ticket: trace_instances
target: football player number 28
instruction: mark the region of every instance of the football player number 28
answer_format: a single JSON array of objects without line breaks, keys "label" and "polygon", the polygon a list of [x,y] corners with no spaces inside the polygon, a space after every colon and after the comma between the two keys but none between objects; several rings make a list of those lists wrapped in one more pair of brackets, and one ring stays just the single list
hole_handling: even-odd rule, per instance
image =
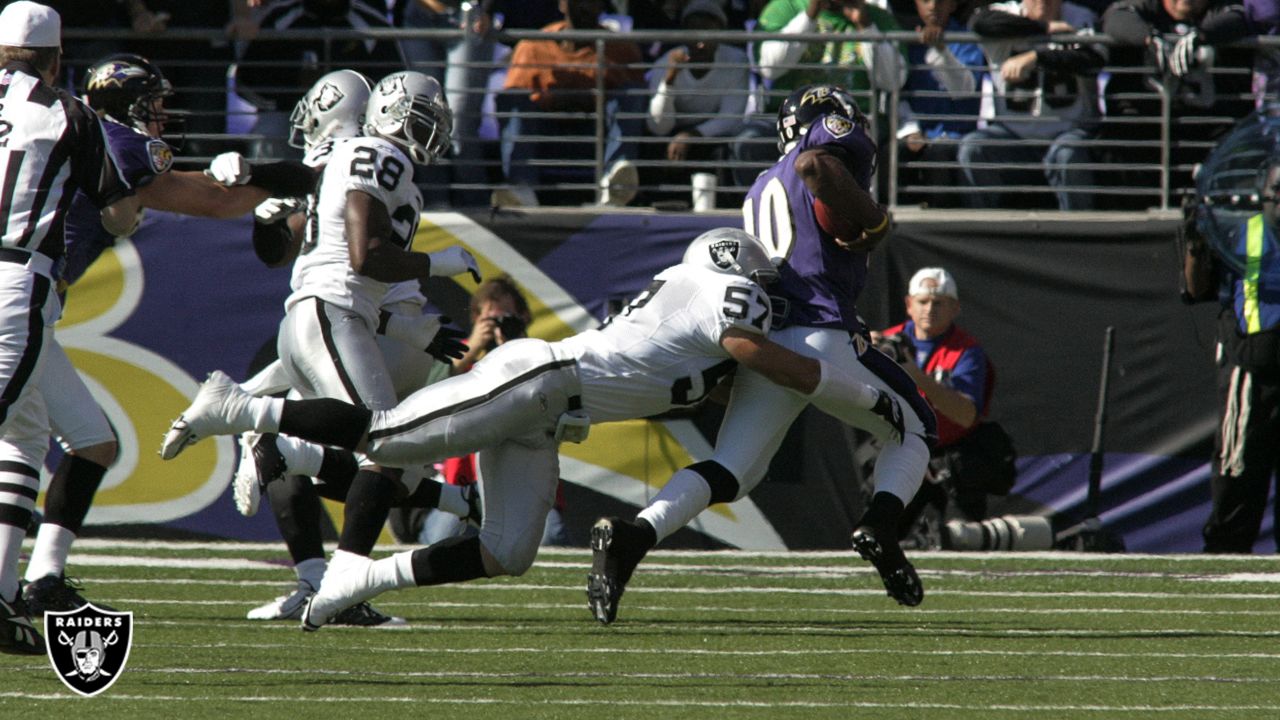
[{"label": "football player number 28", "polygon": [[753,199],[749,197],[743,205],[744,230],[754,235],[761,241],[774,257],[789,258],[794,238],[794,224],[785,185],[777,178],[772,178],[764,187],[760,195],[760,207],[756,209]]},{"label": "football player number 28", "polygon": [[388,155],[382,156],[380,164],[377,151],[371,147],[356,147],[349,171],[351,176],[369,179],[375,179],[382,188],[390,192],[396,188],[405,169],[404,165],[395,157]]}]

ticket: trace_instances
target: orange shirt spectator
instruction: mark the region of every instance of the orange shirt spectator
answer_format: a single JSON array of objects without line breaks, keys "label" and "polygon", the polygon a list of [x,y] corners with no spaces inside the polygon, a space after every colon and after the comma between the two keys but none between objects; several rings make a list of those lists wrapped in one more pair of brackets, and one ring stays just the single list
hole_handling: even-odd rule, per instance
[{"label": "orange shirt spectator", "polygon": [[[513,50],[504,88],[509,89],[530,89],[530,100],[544,110],[582,110],[594,107],[593,93],[597,84],[598,61],[595,44],[591,42],[581,42],[525,39],[518,42]],[[638,48],[633,42],[619,41],[605,44],[605,88],[610,89],[643,84],[642,56]],[[560,32],[570,27],[569,21],[560,21],[543,27],[543,32]]]}]

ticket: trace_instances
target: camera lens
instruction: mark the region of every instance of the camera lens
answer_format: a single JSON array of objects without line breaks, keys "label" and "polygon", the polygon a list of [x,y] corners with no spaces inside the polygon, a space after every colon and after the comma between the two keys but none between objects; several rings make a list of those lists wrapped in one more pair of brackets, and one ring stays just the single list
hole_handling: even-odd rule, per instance
[{"label": "camera lens", "polygon": [[526,333],[526,324],[519,316],[512,314],[508,314],[497,318],[497,323],[505,340],[515,339],[524,337]]}]

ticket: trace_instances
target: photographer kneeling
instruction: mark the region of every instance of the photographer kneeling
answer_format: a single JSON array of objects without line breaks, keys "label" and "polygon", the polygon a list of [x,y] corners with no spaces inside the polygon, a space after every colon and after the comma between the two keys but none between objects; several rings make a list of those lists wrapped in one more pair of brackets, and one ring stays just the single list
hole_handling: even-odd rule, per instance
[{"label": "photographer kneeling", "polygon": [[[1014,483],[1013,447],[997,424],[984,421],[994,386],[994,370],[978,341],[954,323],[961,310],[956,283],[950,272],[940,268],[923,268],[911,278],[905,303],[909,321],[870,335],[880,350],[898,362],[916,383],[937,416],[939,440],[932,453],[929,476],[904,513],[899,532],[902,539],[914,532],[925,509],[933,505],[942,521],[947,519],[947,505],[954,499],[954,516],[969,521],[983,520],[987,513],[987,494],[1006,494]],[[919,544],[948,546],[947,531],[933,523]],[[936,541],[930,537],[936,531],[940,536]]]}]

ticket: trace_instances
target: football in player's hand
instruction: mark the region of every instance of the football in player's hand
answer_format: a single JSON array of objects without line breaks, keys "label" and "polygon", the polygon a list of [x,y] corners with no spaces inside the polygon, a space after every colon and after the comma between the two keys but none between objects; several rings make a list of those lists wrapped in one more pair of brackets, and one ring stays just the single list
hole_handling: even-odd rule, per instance
[{"label": "football in player's hand", "polygon": [[845,219],[832,208],[821,200],[814,198],[814,211],[818,223],[824,231],[847,244],[858,241],[862,235],[862,229]]}]

